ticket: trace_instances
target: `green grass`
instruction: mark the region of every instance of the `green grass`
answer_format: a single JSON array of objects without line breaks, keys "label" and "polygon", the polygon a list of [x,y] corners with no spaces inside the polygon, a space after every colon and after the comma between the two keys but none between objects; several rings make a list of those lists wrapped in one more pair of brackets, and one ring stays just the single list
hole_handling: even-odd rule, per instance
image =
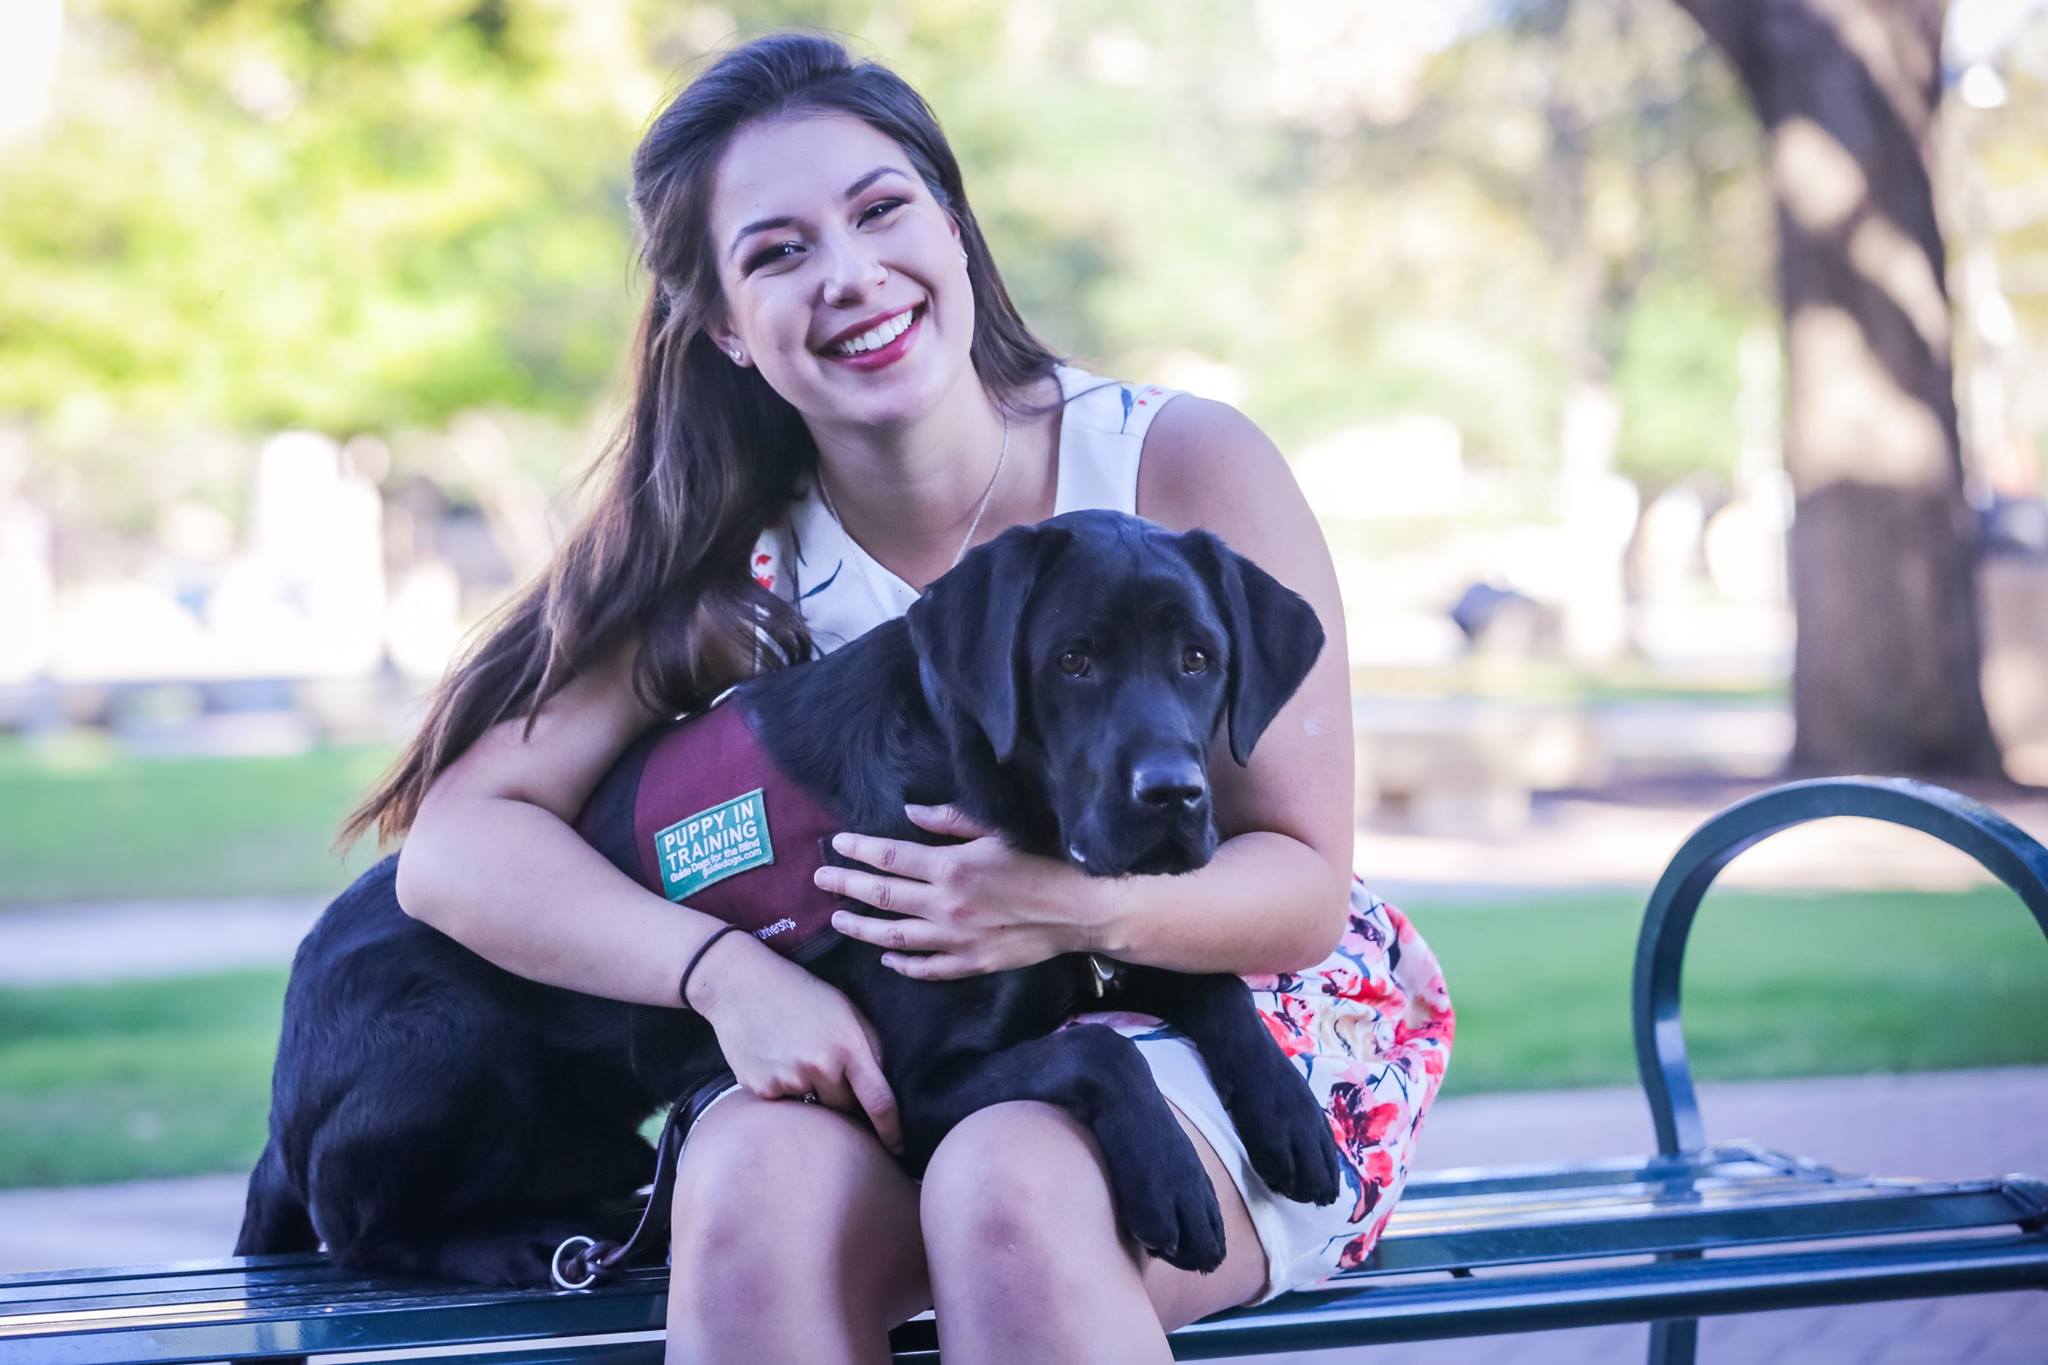
[{"label": "green grass", "polygon": [[[1695,934],[1686,984],[1687,1015],[1698,1075],[1720,1079],[2048,1063],[2048,946],[2014,897],[1990,890],[1960,895],[1799,896],[1729,893],[1710,898]],[[272,970],[120,986],[0,991],[0,1187],[246,1169],[260,1149],[284,975]],[[1517,906],[1408,905],[1445,964],[1460,1018],[1446,1093],[1634,1083],[1626,994],[1639,901],[1628,896],[1587,894],[1533,899]]]},{"label": "green grass", "polygon": [[106,745],[79,744],[54,754],[31,751],[18,744],[0,746],[0,903],[107,898],[247,895],[337,891],[372,859],[368,844],[357,846],[346,870],[330,849],[340,821],[390,761],[390,751],[379,748],[317,749],[301,755],[270,757],[139,759],[121,756]]},{"label": "green grass", "polygon": [[269,1075],[279,1024],[286,973],[272,970],[104,986],[0,990],[0,1187],[78,1183],[231,1170],[249,1167],[264,1141]]},{"label": "green grass", "polygon": [[[2020,901],[2001,887],[1960,894],[1717,892],[1704,902],[1689,945],[1682,995],[1688,1049],[1696,1077],[1734,1079],[2048,1063],[2048,944]],[[1445,1094],[1635,1083],[1628,999],[1642,898],[1609,892],[1469,910],[1424,905],[1407,907],[1443,963],[1459,1021]]]}]

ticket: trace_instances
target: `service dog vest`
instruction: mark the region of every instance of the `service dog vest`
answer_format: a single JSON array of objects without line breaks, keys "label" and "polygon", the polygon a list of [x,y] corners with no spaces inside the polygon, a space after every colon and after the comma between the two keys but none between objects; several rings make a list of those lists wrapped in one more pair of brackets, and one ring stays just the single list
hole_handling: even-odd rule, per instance
[{"label": "service dog vest", "polygon": [[793,960],[809,961],[841,938],[829,920],[844,900],[813,885],[813,873],[826,863],[830,837],[848,826],[814,794],[782,772],[756,734],[746,702],[735,697],[685,719],[660,734],[647,751],[633,796],[632,823],[640,880],[652,890],[739,927]]}]

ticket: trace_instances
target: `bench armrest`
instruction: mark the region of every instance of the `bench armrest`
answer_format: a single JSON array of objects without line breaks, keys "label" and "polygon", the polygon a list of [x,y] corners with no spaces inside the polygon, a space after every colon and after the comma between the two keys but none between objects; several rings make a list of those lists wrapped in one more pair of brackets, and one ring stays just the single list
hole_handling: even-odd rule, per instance
[{"label": "bench armrest", "polygon": [[1909,779],[1849,777],[1795,782],[1764,791],[1713,816],[1688,839],[1668,865],[1649,900],[1638,943],[1632,993],[1634,1039],[1640,1076],[1652,1113],[1660,1154],[1673,1156],[1705,1147],[1705,1136],[1685,1049],[1680,1012],[1680,983],[1685,947],[1702,898],[1720,871],[1737,855],[1775,833],[1813,820],[1851,815],[1888,822],[1927,833],[1971,856],[2018,895],[2048,935],[2048,849],[1987,806],[1943,788]]}]

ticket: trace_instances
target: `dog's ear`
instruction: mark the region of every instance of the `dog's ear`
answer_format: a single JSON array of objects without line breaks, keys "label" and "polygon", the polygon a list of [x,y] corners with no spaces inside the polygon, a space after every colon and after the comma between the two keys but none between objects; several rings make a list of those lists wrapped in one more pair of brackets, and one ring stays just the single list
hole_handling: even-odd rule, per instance
[{"label": "dog's ear", "polygon": [[1014,756],[1019,728],[1018,675],[1022,642],[1020,636],[1026,605],[1044,569],[1073,538],[1065,528],[1020,525],[969,553],[958,565],[935,581],[906,613],[913,644],[923,668],[934,677],[948,699],[982,728],[998,762],[1007,762]]},{"label": "dog's ear", "polygon": [[1311,604],[1209,532],[1195,529],[1183,537],[1192,561],[1204,578],[1230,638],[1226,698],[1231,755],[1243,767],[1264,730],[1300,686],[1321,652],[1326,635]]}]

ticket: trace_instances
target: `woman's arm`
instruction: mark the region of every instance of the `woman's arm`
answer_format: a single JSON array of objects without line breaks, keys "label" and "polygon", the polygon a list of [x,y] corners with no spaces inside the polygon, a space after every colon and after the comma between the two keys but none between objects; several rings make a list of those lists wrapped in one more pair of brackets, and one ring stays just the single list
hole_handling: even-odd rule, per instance
[{"label": "woman's arm", "polygon": [[1353,859],[1355,754],[1345,622],[1334,567],[1320,528],[1278,448],[1252,421],[1228,405],[1185,395],[1166,404],[1147,431],[1137,490],[1138,513],[1177,530],[1207,528],[1309,602],[1325,630],[1325,645],[1308,677],[1262,736],[1247,767],[1238,767],[1220,735],[1208,763],[1221,844],[1209,865],[1189,875],[1122,878],[1110,883],[1099,927],[1099,947],[1122,960],[1188,971],[1223,970],[1249,974],[1306,968],[1328,956],[1344,930]]},{"label": "woman's arm", "polygon": [[1165,406],[1147,433],[1138,486],[1139,513],[1177,530],[1208,528],[1311,603],[1324,627],[1327,643],[1307,678],[1261,737],[1247,766],[1239,768],[1220,734],[1207,765],[1221,842],[1210,864],[1190,874],[1095,878],[1059,860],[1017,852],[951,807],[908,812],[923,829],[972,841],[947,848],[846,833],[834,842],[839,852],[879,872],[827,867],[815,877],[824,889],[912,918],[883,919],[840,912],[833,923],[851,936],[891,949],[884,962],[906,975],[935,979],[1004,970],[1065,952],[1088,951],[1173,970],[1254,975],[1304,969],[1326,958],[1344,931],[1352,853],[1353,762],[1347,643],[1334,570],[1319,529],[1277,448],[1248,419],[1226,406],[1186,396]]},{"label": "woman's arm", "polygon": [[691,1005],[711,1023],[727,1062],[743,1086],[764,1098],[815,1093],[824,1104],[848,1113],[864,1109],[884,1144],[900,1151],[900,1128],[872,1029],[841,993],[744,933],[720,937],[690,977],[688,1001],[678,1000],[677,982],[690,957],[724,922],[648,891],[587,845],[570,825],[591,791],[632,739],[659,717],[639,703],[629,680],[633,654],[627,648],[579,677],[542,708],[528,737],[521,719],[491,728],[432,783],[400,855],[396,891],[404,909],[507,971],[556,986],[652,1006]]},{"label": "woman's arm", "polygon": [[[623,649],[573,681],[543,707],[528,737],[522,719],[493,726],[433,781],[400,853],[396,889],[403,909],[510,972],[557,986],[636,1003],[674,1005],[677,979],[689,955],[718,921],[669,903],[638,885],[583,841],[570,826],[591,790],[632,739],[657,718],[636,699],[629,675],[633,653]],[[729,949],[722,943],[704,963],[707,973]]]}]

